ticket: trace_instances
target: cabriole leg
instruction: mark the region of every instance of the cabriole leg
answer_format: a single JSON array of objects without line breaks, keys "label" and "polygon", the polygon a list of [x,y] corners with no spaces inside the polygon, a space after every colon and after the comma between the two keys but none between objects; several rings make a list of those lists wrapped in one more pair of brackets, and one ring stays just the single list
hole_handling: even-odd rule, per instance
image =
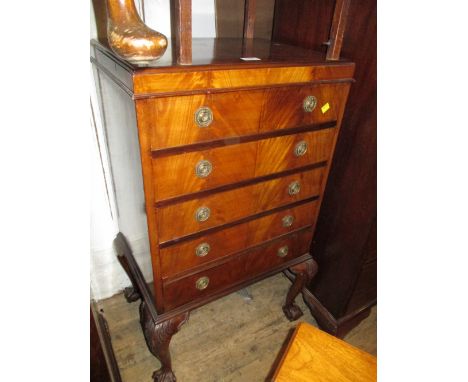
[{"label": "cabriole leg", "polygon": [[315,260],[311,259],[296,265],[289,268],[290,271],[296,275],[295,279],[289,290],[286,298],[286,302],[282,309],[288,320],[292,321],[296,320],[303,315],[302,310],[293,302],[299,293],[303,291],[307,286],[316,274],[318,269],[318,266]]},{"label": "cabriole leg", "polygon": [[142,301],[140,305],[140,322],[143,329],[145,339],[149,349],[154,356],[161,362],[161,368],[155,371],[152,375],[154,382],[175,382],[176,380],[175,376],[172,370],[171,359],[169,347],[172,336],[178,332],[180,328],[189,319],[189,312],[185,312],[179,315],[159,323],[154,322],[144,301]]}]

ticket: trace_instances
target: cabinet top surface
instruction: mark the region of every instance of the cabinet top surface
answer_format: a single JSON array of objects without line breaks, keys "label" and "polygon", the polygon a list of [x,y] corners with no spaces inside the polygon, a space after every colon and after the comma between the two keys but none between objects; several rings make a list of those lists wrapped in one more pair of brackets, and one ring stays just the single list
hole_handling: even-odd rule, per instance
[{"label": "cabinet top surface", "polygon": [[237,67],[241,68],[254,67],[278,66],[313,65],[349,65],[350,61],[343,59],[336,61],[327,61],[324,53],[286,44],[274,42],[269,40],[259,39],[244,40],[240,38],[193,38],[192,43],[192,63],[188,65],[177,64],[177,58],[171,41],[169,41],[168,47],[164,55],[158,60],[137,63],[124,60],[120,58],[107,46],[95,40],[91,41],[92,45],[108,52],[124,66],[133,71],[151,71],[155,69],[189,70],[194,68],[208,66],[213,67]]}]

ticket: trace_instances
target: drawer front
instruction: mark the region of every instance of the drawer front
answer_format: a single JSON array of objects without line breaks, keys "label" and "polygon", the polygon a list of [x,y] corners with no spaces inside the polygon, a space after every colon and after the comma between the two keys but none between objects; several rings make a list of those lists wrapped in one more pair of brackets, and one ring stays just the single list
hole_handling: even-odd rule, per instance
[{"label": "drawer front", "polygon": [[[208,189],[253,178],[257,176],[262,176],[315,163],[329,159],[337,129],[332,128],[301,134],[291,135],[207,150],[153,159],[153,170],[155,174],[155,179],[165,179],[155,183],[156,201]],[[209,173],[204,177],[197,176],[196,170],[203,163],[207,163],[210,168]]]},{"label": "drawer front", "polygon": [[[160,255],[162,275],[164,279],[209,262],[228,256],[276,237],[315,223],[318,201],[309,203],[269,215],[210,234],[185,242],[160,249]],[[283,225],[283,219],[288,216],[293,216],[293,223],[289,226]],[[206,244],[210,247],[208,251]]]},{"label": "drawer front", "polygon": [[[284,177],[229,191],[217,193],[207,197],[171,205],[158,209],[158,217],[159,237],[162,242],[203,230],[212,227],[217,226],[268,210],[314,196],[319,194],[324,174],[325,167]],[[208,208],[210,212],[209,217],[202,221],[197,220],[197,211],[201,208]]]},{"label": "drawer front", "polygon": [[348,84],[329,84],[325,85],[306,86],[287,88],[276,88],[266,91],[265,104],[261,122],[260,131],[265,131],[303,126],[337,120],[339,116],[342,105],[345,100],[349,86]]},{"label": "drawer front", "polygon": [[[185,194],[212,188],[218,186],[248,179],[254,177],[257,146],[257,142],[242,144],[218,148],[210,150],[189,153],[155,159],[153,161],[153,171],[155,174],[155,179],[163,179],[163,181],[156,181],[155,188],[155,192],[156,200],[161,200]],[[212,171],[207,176],[203,177],[198,176],[196,172],[203,161],[208,161]]]},{"label": "drawer front", "polygon": [[164,283],[164,287],[165,309],[171,309],[191,301],[224,289],[234,284],[255,276],[267,271],[273,267],[304,254],[299,251],[304,248],[296,243],[303,241],[310,243],[311,233],[307,232],[300,235],[294,235],[275,241],[264,246],[247,252],[233,258],[227,262],[206,270],[176,281]]},{"label": "drawer front", "polygon": [[[197,95],[161,98],[147,100],[144,105],[143,112],[145,116],[146,128],[152,128],[152,138],[151,145],[152,149],[158,149],[185,145],[228,137],[257,134],[258,130],[264,95],[263,89],[255,91],[248,91],[219,93],[207,95]],[[197,117],[201,123],[197,124]]]},{"label": "drawer front", "polygon": [[337,130],[332,128],[312,132],[286,136],[262,140],[258,142],[258,146],[255,176],[261,176],[286,170],[296,168],[315,163],[328,160],[330,158],[335,136]]}]

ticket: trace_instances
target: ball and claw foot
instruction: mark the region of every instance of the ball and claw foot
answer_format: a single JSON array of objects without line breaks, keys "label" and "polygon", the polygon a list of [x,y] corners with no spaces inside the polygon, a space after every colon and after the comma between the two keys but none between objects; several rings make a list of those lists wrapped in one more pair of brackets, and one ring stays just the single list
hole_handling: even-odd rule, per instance
[{"label": "ball and claw foot", "polygon": [[139,298],[140,300],[140,294],[132,287],[126,287],[124,290],[124,296],[127,302],[130,303],[137,301]]},{"label": "ball and claw foot", "polygon": [[299,318],[303,315],[303,313],[299,306],[295,304],[291,304],[290,306],[283,306],[282,308],[285,315],[288,320],[292,322],[293,321],[297,320]]},{"label": "ball and claw foot", "polygon": [[160,369],[153,372],[152,377],[154,382],[176,382],[176,378],[173,372],[169,370],[166,370]]}]

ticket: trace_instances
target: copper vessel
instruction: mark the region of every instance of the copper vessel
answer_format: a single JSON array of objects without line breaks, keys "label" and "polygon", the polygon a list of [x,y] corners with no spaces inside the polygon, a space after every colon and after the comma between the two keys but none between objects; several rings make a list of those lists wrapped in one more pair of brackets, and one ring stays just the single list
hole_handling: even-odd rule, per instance
[{"label": "copper vessel", "polygon": [[126,60],[136,62],[155,60],[161,57],[167,49],[167,38],[162,34],[147,27],[141,19],[138,14],[133,0],[107,0],[107,13],[108,17],[107,24],[107,33],[110,46],[114,52]]}]

